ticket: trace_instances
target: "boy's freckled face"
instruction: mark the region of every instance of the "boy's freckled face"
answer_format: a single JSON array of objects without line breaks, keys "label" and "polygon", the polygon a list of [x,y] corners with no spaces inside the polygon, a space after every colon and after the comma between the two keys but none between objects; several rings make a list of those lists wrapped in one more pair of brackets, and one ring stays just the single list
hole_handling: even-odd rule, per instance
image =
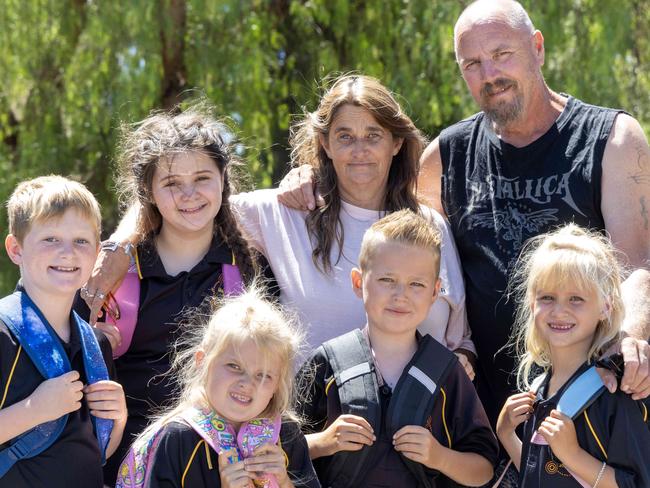
[{"label": "boy's freckled face", "polygon": [[72,208],[65,211],[62,216],[33,223],[20,245],[13,236],[9,236],[6,243],[12,261],[20,266],[22,281],[28,293],[33,296],[63,296],[70,299],[87,280],[93,268],[98,252],[98,244],[95,227],[92,222],[76,209]]},{"label": "boy's freckled face", "polygon": [[363,299],[369,326],[387,333],[415,332],[418,325],[424,321],[439,292],[438,261],[432,251],[406,244],[388,241],[377,245],[366,267],[356,278],[353,270],[353,285],[355,293]]}]

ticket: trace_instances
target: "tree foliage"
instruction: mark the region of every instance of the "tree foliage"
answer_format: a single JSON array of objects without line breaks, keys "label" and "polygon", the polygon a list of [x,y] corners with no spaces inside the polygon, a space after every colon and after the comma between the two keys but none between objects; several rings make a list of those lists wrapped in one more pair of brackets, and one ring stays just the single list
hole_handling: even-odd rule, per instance
[{"label": "tree foliage", "polygon": [[[114,227],[118,212],[112,177],[116,134],[121,121],[132,122],[143,119],[152,109],[167,108],[197,96],[205,96],[234,123],[239,148],[258,187],[277,183],[288,166],[287,135],[292,116],[314,109],[324,80],[333,73],[356,71],[375,76],[400,95],[403,104],[418,126],[432,138],[444,127],[477,110],[459,75],[453,53],[453,23],[468,0],[152,0],[118,1],[74,0],[4,0],[0,17],[0,194],[5,200],[18,180],[52,172],[71,175],[86,183],[102,203],[106,229]],[[550,86],[596,104],[621,107],[638,118],[647,130],[650,118],[650,0],[524,0],[536,26],[545,34],[547,51],[545,73]],[[3,294],[14,285],[17,270],[3,257],[0,263],[0,284]],[[0,226],[6,231],[4,214]]]}]

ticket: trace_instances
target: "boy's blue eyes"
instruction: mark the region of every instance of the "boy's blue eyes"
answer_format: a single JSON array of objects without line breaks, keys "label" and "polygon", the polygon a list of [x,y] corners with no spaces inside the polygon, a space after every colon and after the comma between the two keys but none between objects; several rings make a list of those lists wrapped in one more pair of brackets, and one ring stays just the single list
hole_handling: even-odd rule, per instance
[{"label": "boy's blue eyes", "polygon": [[[66,239],[62,239],[58,237],[53,236],[49,236],[44,239],[44,241],[52,243],[56,243]],[[81,239],[74,239],[73,242],[76,243]]]},{"label": "boy's blue eyes", "polygon": [[[90,241],[84,238],[76,238],[78,239],[74,239],[74,243],[83,245],[84,244],[88,244]],[[54,243],[59,242],[59,239],[55,237],[47,237],[43,239],[44,241],[50,243]]]},{"label": "boy's blue eyes", "polygon": [[[380,282],[389,283],[394,283],[396,280],[392,278],[387,277],[378,278]],[[411,282],[410,281],[409,286],[419,287],[423,287],[427,286],[424,283],[420,282]]]}]

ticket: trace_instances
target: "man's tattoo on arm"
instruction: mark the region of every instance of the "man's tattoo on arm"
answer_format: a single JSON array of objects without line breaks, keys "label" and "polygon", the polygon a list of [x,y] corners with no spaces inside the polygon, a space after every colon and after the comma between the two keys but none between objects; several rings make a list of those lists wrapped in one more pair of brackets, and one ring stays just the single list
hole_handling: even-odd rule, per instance
[{"label": "man's tattoo on arm", "polygon": [[636,146],[637,158],[637,171],[629,177],[634,181],[635,184],[646,184],[650,183],[650,160],[647,149],[647,146],[643,145]]}]

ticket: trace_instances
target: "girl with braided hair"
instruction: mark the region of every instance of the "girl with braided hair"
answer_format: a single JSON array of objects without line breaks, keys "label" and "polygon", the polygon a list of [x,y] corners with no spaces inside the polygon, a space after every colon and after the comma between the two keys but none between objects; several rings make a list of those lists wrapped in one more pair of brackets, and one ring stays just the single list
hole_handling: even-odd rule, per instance
[{"label": "girl with braided hair", "polygon": [[139,301],[132,337],[109,323],[112,316],[124,314],[125,304],[111,300],[111,294],[83,288],[80,295],[88,302],[90,297],[104,301],[109,321],[96,323],[111,339],[117,372],[126,393],[129,415],[123,441],[114,459],[105,469],[106,483],[114,482],[118,464],[132,441],[147,425],[148,419],[171,399],[177,384],[167,373],[170,369],[170,347],[181,335],[179,324],[189,313],[209,313],[209,300],[229,292],[227,280],[233,269],[238,270],[237,286],[252,282],[257,267],[233,217],[228,200],[234,189],[234,158],[225,139],[227,127],[213,116],[204,104],[198,104],[180,113],[155,113],[138,124],[124,126],[120,143],[118,180],[123,202],[130,208],[134,265],[131,270],[139,276],[139,295],[131,298]]}]

